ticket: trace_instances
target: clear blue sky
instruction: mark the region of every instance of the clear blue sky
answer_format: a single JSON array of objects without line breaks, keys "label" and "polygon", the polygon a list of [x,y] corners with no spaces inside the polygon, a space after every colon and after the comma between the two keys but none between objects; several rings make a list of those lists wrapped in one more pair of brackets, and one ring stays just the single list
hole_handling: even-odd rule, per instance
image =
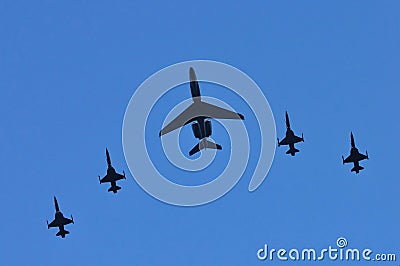
[{"label": "clear blue sky", "polygon": [[[333,245],[338,237],[345,236],[350,246],[400,254],[398,194],[399,189],[398,158],[400,59],[400,3],[396,1],[264,1],[255,4],[227,1],[168,2],[142,1],[14,1],[0,1],[0,86],[2,191],[0,195],[1,224],[0,231],[0,260],[2,265],[171,265],[270,265],[256,259],[256,251],[266,243],[275,248],[321,248]],[[284,113],[288,109],[295,133],[304,133],[306,142],[297,146],[301,151],[295,158],[285,155],[286,147],[278,148],[268,177],[256,192],[250,194],[247,189],[251,176],[248,172],[230,193],[213,203],[200,207],[186,208],[167,205],[146,194],[131,177],[121,182],[122,190],[116,195],[107,192],[107,185],[98,185],[97,174],[104,175],[106,170],[104,147],[109,148],[116,171],[128,170],[123,154],[121,134],[124,111],[133,92],[150,74],[171,64],[192,59],[207,59],[225,62],[242,70],[256,81],[268,99],[275,117],[278,137],[282,138],[285,132]],[[55,237],[56,229],[48,230],[45,221],[54,217],[53,195],[57,196],[64,215],[73,214],[77,224],[66,227],[72,233],[64,239]],[[350,172],[351,165],[342,165],[340,156],[350,153],[349,133],[353,130],[360,151],[369,150],[370,160],[362,163],[365,168],[358,176]],[[338,265],[333,262],[326,261],[307,265]],[[225,134],[216,129],[214,139]],[[339,265],[361,265],[361,261]],[[191,147],[195,139],[188,133]]]}]

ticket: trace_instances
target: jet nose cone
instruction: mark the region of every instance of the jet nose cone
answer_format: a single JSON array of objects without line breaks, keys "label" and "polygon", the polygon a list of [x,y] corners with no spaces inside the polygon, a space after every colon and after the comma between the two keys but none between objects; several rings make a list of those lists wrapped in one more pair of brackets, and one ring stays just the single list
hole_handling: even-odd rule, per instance
[{"label": "jet nose cone", "polygon": [[190,67],[189,72],[190,81],[196,81],[197,79],[195,72],[193,68],[194,67]]},{"label": "jet nose cone", "polygon": [[286,127],[289,128],[290,128],[290,123],[288,113],[286,110],[285,117]]}]

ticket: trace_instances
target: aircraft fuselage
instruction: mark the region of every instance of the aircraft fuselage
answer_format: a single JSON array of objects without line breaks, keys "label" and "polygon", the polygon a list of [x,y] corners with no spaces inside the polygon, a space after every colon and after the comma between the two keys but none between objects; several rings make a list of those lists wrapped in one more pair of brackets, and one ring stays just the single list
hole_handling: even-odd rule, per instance
[{"label": "aircraft fuselage", "polygon": [[116,173],[115,169],[110,165],[109,164],[107,171],[107,175],[109,175],[114,176]]},{"label": "aircraft fuselage", "polygon": [[353,147],[352,147],[350,151],[351,158],[355,158],[354,159],[350,159],[350,161],[354,162],[358,162],[360,161],[358,157],[361,157],[359,156],[360,154],[357,148]]},{"label": "aircraft fuselage", "polygon": [[192,97],[195,102],[197,101],[201,101],[200,94],[200,90],[196,75],[193,68],[190,68],[189,72],[190,84],[191,93]]},{"label": "aircraft fuselage", "polygon": [[288,141],[288,142],[295,143],[294,137],[295,135],[293,131],[293,129],[292,131],[289,127],[286,132],[286,137]]},{"label": "aircraft fuselage", "polygon": [[60,224],[63,222],[64,218],[63,214],[61,214],[63,213],[59,211],[55,213],[55,221]]}]

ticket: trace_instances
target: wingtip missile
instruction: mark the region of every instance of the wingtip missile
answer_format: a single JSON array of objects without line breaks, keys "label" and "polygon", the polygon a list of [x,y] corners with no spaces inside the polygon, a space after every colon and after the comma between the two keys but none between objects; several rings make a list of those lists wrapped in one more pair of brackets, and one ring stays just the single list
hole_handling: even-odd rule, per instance
[{"label": "wingtip missile", "polygon": [[344,160],[345,162],[344,157],[342,154],[342,163],[344,164],[345,163]]},{"label": "wingtip missile", "polygon": [[280,143],[279,138],[277,138],[278,146],[279,147],[280,147]]},{"label": "wingtip missile", "polygon": [[50,228],[48,221],[47,219],[46,221],[48,229]]},{"label": "wingtip missile", "polygon": [[366,149],[366,159],[369,159],[368,151]]},{"label": "wingtip missile", "polygon": [[124,179],[126,179],[125,172],[123,169],[123,173]]},{"label": "wingtip missile", "polygon": [[74,220],[72,214],[71,215],[71,219],[73,224],[74,224]]},{"label": "wingtip missile", "polygon": [[302,142],[304,142],[304,136],[302,132],[302,138],[301,136]]}]

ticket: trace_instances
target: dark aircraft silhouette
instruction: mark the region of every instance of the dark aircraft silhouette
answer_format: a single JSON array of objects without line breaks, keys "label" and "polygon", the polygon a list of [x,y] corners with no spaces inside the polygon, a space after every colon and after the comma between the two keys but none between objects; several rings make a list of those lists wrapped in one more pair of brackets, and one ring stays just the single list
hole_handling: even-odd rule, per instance
[{"label": "dark aircraft silhouette", "polygon": [[118,190],[122,188],[116,185],[116,181],[123,179],[126,179],[125,174],[125,172],[123,172],[123,175],[116,173],[115,169],[112,166],[108,150],[106,147],[106,155],[108,167],[106,176],[101,179],[100,180],[100,176],[98,176],[100,184],[104,183],[109,182],[111,183],[111,187],[108,189],[108,193],[109,192],[117,193]]},{"label": "dark aircraft silhouette", "polygon": [[211,121],[207,118],[224,119],[244,119],[244,115],[216,106],[202,101],[198,81],[194,69],[190,66],[189,75],[191,92],[193,103],[160,131],[159,135],[161,136],[190,123],[192,123],[192,129],[195,137],[201,141],[189,152],[190,156],[200,151],[200,150],[208,148],[221,150],[222,149],[221,145],[212,142],[207,139],[212,134]]},{"label": "dark aircraft silhouette", "polygon": [[285,116],[286,120],[286,125],[287,129],[285,138],[280,141],[278,137],[278,147],[281,145],[289,145],[289,149],[286,153],[286,154],[290,154],[295,157],[295,153],[300,151],[294,147],[294,144],[300,142],[304,142],[304,140],[303,133],[301,137],[301,138],[295,135],[293,131],[291,130],[290,125],[289,117],[287,111]]},{"label": "dark aircraft silhouette", "polygon": [[352,131],[350,136],[351,138],[351,147],[350,154],[345,160],[343,156],[342,157],[343,164],[348,163],[354,163],[354,167],[351,170],[351,172],[355,171],[357,175],[358,174],[360,170],[364,169],[365,168],[359,165],[359,161],[361,161],[365,159],[369,159],[367,150],[366,153],[366,155],[364,155],[360,153],[359,152],[355,145],[354,137]]},{"label": "dark aircraft silhouette", "polygon": [[56,211],[55,215],[55,219],[49,224],[47,220],[46,222],[47,222],[48,229],[52,227],[59,227],[59,231],[56,235],[56,236],[60,236],[65,239],[65,235],[69,234],[69,231],[65,230],[64,227],[66,225],[74,222],[72,215],[71,214],[71,219],[67,218],[64,217],[62,213],[59,209],[58,203],[56,198],[54,195],[54,202]]}]

